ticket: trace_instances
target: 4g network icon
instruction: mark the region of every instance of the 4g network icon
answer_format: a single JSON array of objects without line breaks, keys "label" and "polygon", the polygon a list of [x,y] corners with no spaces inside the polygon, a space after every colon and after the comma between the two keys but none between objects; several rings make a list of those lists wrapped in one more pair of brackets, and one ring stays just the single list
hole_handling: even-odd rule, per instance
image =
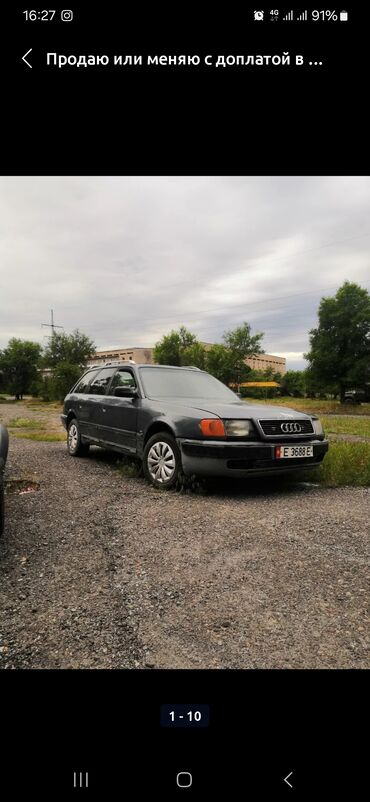
[{"label": "4g network icon", "polygon": [[[262,10],[254,10],[253,15],[254,13],[254,21],[263,21],[264,19],[265,12]],[[271,9],[269,13],[270,21],[277,21],[279,17],[279,10],[275,9]]]}]

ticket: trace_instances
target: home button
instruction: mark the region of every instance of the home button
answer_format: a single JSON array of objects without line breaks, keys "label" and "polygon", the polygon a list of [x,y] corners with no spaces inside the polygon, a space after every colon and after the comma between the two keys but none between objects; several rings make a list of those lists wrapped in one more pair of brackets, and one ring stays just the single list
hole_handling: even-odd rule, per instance
[{"label": "home button", "polygon": [[190,772],[179,772],[176,779],[178,787],[183,788],[187,788],[191,787],[192,783],[192,776]]}]

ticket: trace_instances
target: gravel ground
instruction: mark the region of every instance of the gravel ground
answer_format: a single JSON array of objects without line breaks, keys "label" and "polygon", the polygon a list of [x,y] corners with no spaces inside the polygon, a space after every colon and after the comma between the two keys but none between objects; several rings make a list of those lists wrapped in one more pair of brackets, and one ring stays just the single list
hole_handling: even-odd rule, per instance
[{"label": "gravel ground", "polygon": [[325,668],[369,668],[369,595],[370,579],[369,550],[370,488],[324,489],[304,483],[284,484],[281,480],[211,485],[205,495],[156,491],[139,478],[124,478],[116,468],[116,457],[93,447],[87,459],[69,458],[64,443],[45,443],[11,438],[7,472],[8,479],[22,476],[40,483],[38,492],[6,495],[6,529],[0,545],[0,666],[4,668]]}]

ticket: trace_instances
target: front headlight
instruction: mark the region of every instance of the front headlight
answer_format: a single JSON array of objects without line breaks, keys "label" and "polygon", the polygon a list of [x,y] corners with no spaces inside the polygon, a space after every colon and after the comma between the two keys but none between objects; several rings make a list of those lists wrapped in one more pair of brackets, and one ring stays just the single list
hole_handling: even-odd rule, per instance
[{"label": "front headlight", "polygon": [[319,435],[323,435],[324,433],[322,425],[319,419],[312,419],[313,426],[315,434]]},{"label": "front headlight", "polygon": [[237,419],[233,420],[225,420],[224,423],[226,435],[232,437],[248,437],[253,430],[252,422],[249,420],[240,420]]}]

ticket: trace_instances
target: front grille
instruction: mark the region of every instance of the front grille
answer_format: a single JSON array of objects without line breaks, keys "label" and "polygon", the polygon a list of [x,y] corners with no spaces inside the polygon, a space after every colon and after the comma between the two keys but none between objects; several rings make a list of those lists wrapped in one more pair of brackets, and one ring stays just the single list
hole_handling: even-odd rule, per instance
[{"label": "front grille", "polygon": [[[273,436],[281,438],[284,437],[298,436],[306,434],[312,434],[314,431],[312,423],[309,419],[271,420],[258,420],[264,434],[268,436]],[[300,431],[285,431],[280,427],[287,425],[288,430],[293,423],[293,430],[296,425],[300,427]]]}]

